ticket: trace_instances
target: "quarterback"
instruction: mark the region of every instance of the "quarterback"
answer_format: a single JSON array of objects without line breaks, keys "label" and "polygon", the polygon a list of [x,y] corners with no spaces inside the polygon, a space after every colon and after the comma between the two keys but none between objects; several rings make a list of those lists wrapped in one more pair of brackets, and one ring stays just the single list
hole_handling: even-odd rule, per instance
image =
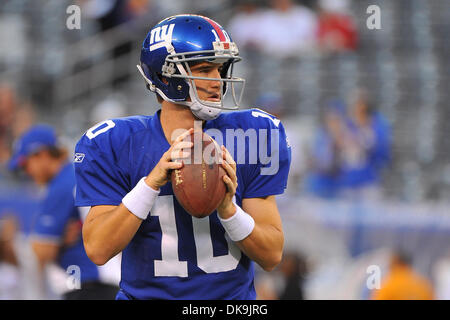
[{"label": "quarterback", "polygon": [[[101,265],[122,251],[121,283],[116,299],[255,299],[254,278],[254,261],[268,272],[277,266],[282,257],[284,237],[275,195],[283,193],[286,188],[291,156],[283,126],[278,119],[258,109],[230,111],[238,106],[235,86],[242,83],[243,79],[233,76],[233,65],[241,59],[236,45],[226,31],[215,21],[199,15],[176,15],[163,20],[151,29],[143,43],[138,69],[145,81],[147,88],[156,94],[161,107],[154,115],[105,120],[86,131],[77,144],[75,151],[75,163],[77,184],[76,201],[77,206],[89,206],[90,210],[83,227],[83,239],[87,254],[94,263]],[[231,155],[237,152],[237,143],[230,151],[224,147],[227,141],[223,140],[223,167],[226,173],[223,178],[227,191],[225,198],[209,217],[195,218],[185,211],[174,196],[170,180],[170,170],[182,168],[183,163],[176,160],[185,156],[192,143],[182,140],[193,131],[194,122],[202,122],[202,131],[213,130],[223,133],[230,129],[251,130],[277,131],[277,146],[269,151],[277,153],[277,171],[270,174],[261,174],[267,162],[236,163]],[[231,91],[235,106],[225,107],[224,95]],[[173,133],[186,130],[175,138]],[[267,136],[266,141],[274,140]]]}]

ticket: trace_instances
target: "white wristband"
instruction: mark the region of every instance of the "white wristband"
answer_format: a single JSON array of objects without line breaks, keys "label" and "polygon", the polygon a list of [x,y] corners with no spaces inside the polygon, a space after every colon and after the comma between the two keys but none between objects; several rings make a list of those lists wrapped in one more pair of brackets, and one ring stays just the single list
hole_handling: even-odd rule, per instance
[{"label": "white wristband", "polygon": [[255,224],[255,220],[234,202],[236,209],[235,214],[231,217],[227,219],[221,219],[219,216],[219,220],[232,241],[240,241],[244,239],[253,231]]},{"label": "white wristband", "polygon": [[146,219],[158,196],[160,191],[156,191],[145,183],[145,177],[143,177],[136,185],[122,200],[122,202],[128,210],[142,220]]}]

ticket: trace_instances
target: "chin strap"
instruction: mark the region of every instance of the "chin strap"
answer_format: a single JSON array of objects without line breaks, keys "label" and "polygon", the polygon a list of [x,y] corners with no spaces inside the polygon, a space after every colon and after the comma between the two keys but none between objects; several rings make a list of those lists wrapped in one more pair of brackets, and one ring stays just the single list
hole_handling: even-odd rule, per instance
[{"label": "chin strap", "polygon": [[197,102],[192,104],[198,104],[200,109],[194,110],[192,106],[190,106],[190,108],[193,114],[197,117],[203,120],[213,120],[217,118],[220,115],[221,111],[220,109],[208,107],[204,106]]},{"label": "chin strap", "polygon": [[189,92],[191,99],[191,101],[184,101],[180,103],[184,104],[190,108],[192,113],[197,117],[202,120],[212,120],[217,118],[221,112],[221,109],[207,106],[200,102],[194,92],[194,87],[191,81],[189,81],[189,88],[190,86]]}]

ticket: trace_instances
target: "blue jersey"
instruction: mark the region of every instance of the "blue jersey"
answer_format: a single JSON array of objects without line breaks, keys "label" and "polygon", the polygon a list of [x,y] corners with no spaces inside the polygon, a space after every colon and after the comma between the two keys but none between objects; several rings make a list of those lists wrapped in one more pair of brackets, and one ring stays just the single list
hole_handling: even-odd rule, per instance
[{"label": "blue jersey", "polygon": [[[71,220],[77,220],[81,221],[78,209],[75,205],[74,200],[75,177],[73,165],[69,163],[64,165],[58,174],[49,182],[47,193],[38,214],[36,215],[32,229],[32,238],[38,241],[49,241],[55,243],[61,244],[67,224]],[[81,282],[98,280],[99,276],[97,267],[88,257],[84,249],[81,234],[79,238],[72,246],[62,246],[58,256],[58,264],[66,271],[70,265],[74,265],[79,267]]]},{"label": "blue jersey", "polygon": [[[162,187],[158,198],[147,219],[143,221],[135,236],[122,253],[121,277],[119,298],[156,299],[255,299],[253,264],[227,236],[215,211],[208,217],[200,219],[193,217],[184,210],[174,196],[170,182]],[[152,116],[137,116],[104,121],[90,129],[82,136],[75,149],[75,163],[77,183],[76,206],[119,205],[124,197],[138,182],[142,177],[147,176],[170,146],[161,127],[159,111]],[[242,205],[242,199],[268,196],[283,193],[286,187],[290,161],[290,151],[282,124],[271,115],[256,109],[224,113],[214,120],[206,122],[203,129],[215,139],[220,131],[226,140],[217,142],[228,147],[225,135],[235,129],[241,129],[243,135],[247,134],[245,149],[250,150],[249,141],[250,129],[263,129],[260,139],[261,143],[250,148],[262,154],[277,154],[276,163],[255,161],[249,153],[240,155],[238,137],[233,137],[235,142],[231,152],[237,158],[250,160],[237,162],[238,186],[235,199],[238,205]],[[272,141],[274,136],[277,142],[265,150],[266,141]]]}]

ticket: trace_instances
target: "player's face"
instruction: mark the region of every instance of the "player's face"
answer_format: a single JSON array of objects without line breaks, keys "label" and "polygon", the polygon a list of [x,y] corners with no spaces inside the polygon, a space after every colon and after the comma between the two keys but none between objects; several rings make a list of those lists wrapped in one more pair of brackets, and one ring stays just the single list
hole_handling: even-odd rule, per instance
[{"label": "player's face", "polygon": [[[199,80],[194,80],[197,91],[198,97],[203,100],[214,102],[220,102],[221,98],[221,82],[216,80],[217,81],[209,80]],[[202,77],[221,79],[220,72],[223,64],[219,64],[207,62],[202,62],[191,67],[191,71],[193,76]]]}]

